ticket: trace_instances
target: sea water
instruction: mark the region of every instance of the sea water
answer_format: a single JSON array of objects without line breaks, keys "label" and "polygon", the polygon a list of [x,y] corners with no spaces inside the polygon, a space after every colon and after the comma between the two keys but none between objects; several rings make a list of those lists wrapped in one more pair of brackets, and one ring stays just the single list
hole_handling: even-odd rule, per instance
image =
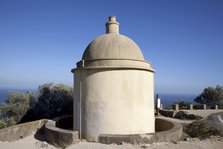
[{"label": "sea water", "polygon": [[[187,103],[191,103],[193,104],[195,103],[194,100],[198,95],[184,94],[159,94],[160,99],[161,97],[161,102],[164,108],[165,108],[165,106],[173,104],[176,100],[177,101],[181,100]],[[154,99],[156,102],[156,95]]]}]

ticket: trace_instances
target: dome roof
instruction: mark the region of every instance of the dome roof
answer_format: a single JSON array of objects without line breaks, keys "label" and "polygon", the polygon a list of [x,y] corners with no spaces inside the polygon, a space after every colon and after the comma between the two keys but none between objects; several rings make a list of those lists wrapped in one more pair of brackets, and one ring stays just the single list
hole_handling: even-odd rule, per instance
[{"label": "dome roof", "polygon": [[88,45],[83,55],[82,60],[87,60],[106,59],[125,59],[140,60],[144,60],[143,54],[138,46],[134,41],[127,37],[123,35],[114,33],[109,33],[98,37]]},{"label": "dome roof", "polygon": [[77,68],[72,70],[72,72],[79,69],[139,69],[154,72],[154,70],[151,65],[151,64],[145,61],[142,53],[139,47],[134,41],[127,37],[123,35],[119,34],[119,24],[114,16],[111,16],[106,24],[106,34],[100,36],[91,42],[86,48],[82,57],[82,60],[77,63]]}]

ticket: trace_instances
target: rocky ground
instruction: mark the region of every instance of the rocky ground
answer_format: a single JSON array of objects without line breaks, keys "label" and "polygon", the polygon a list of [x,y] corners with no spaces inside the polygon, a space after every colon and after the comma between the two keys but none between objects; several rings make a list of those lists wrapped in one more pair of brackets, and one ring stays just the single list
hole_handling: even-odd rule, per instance
[{"label": "rocky ground", "polygon": [[[97,143],[91,143],[84,141],[82,141],[78,143],[67,147],[67,149],[143,149],[170,149],[168,148],[175,149],[222,149],[223,145],[223,138],[218,137],[214,136],[209,139],[205,140],[202,141],[196,138],[190,139],[186,141],[170,142],[166,142],[150,144],[134,145],[125,143],[121,145],[118,145],[114,144],[108,145]],[[43,149],[41,148],[50,149],[55,149],[57,148],[45,142],[40,142],[42,141],[37,140],[32,136],[30,136],[23,139],[13,142],[0,142],[0,149],[26,149],[24,148],[31,149]]]},{"label": "rocky ground", "polygon": [[170,149],[168,148],[175,149],[222,149],[223,145],[223,138],[215,137],[212,138],[207,140],[201,141],[198,139],[191,139],[186,141],[172,142],[166,142],[150,144],[138,145],[127,144],[119,145],[111,144],[113,145],[105,145],[97,143],[91,143],[81,142],[78,144],[68,147],[68,149],[82,148],[89,149],[99,149],[97,148],[104,149],[143,149],[141,148],[148,149]]}]

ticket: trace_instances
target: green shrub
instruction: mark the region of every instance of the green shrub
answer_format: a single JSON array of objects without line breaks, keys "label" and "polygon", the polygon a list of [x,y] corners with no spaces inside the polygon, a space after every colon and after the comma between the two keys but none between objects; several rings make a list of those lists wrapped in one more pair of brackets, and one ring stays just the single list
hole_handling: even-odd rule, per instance
[{"label": "green shrub", "polygon": [[1,120],[0,124],[0,128],[2,128],[14,125],[18,123],[26,113],[32,106],[35,100],[34,93],[30,92],[22,93],[24,92],[9,92],[5,103],[0,105],[0,120]]},{"label": "green shrub", "polygon": [[190,124],[185,125],[184,128],[184,132],[188,134],[190,137],[195,138],[204,139],[208,138],[213,135],[219,135],[220,133],[216,128],[212,127],[204,120],[200,121],[197,121]]},{"label": "green shrub", "polygon": [[63,115],[69,115],[73,114],[73,95],[72,88],[66,85],[62,84],[56,84],[56,85],[52,83],[47,83],[40,86],[39,87],[39,94],[37,102],[34,108],[35,115],[40,117],[37,118],[52,118]]},{"label": "green shrub", "polygon": [[7,122],[4,121],[6,120],[0,120],[0,129],[7,127]]},{"label": "green shrub", "polygon": [[193,108],[196,109],[203,109],[203,104],[194,104]]},{"label": "green shrub", "polygon": [[27,112],[26,114],[20,122],[21,123],[45,118],[49,119],[53,119],[55,117],[65,115],[72,115],[73,113],[73,97],[72,88],[66,85],[62,84],[47,83],[40,86],[39,85],[38,92],[38,97],[34,107],[28,111]]},{"label": "green shrub", "polygon": [[223,87],[218,85],[215,87],[209,87],[205,88],[201,94],[194,99],[195,102],[202,104],[207,104],[208,106],[212,106],[216,105],[223,106]]},{"label": "green shrub", "polygon": [[174,118],[185,120],[198,120],[202,119],[202,117],[197,115],[192,114],[188,114],[188,113],[184,111],[181,111],[177,112],[174,116]]},{"label": "green shrub", "polygon": [[159,110],[159,113],[164,116],[169,117],[173,117],[174,113],[174,111],[163,110]]},{"label": "green shrub", "polygon": [[39,85],[38,92],[38,96],[39,97],[35,98],[34,93],[30,92],[9,92],[6,102],[2,104],[0,104],[0,129],[6,127],[20,123],[46,118],[51,119],[58,116],[67,115],[72,115],[73,107],[73,97],[72,88],[66,85],[62,84],[59,84],[47,83],[40,86]]}]

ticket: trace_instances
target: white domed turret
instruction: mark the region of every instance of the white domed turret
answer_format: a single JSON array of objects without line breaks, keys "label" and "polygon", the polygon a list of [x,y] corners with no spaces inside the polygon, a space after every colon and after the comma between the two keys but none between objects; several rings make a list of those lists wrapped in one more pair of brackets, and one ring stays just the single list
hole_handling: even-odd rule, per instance
[{"label": "white domed turret", "polygon": [[151,64],[145,61],[142,53],[138,45],[131,39],[123,35],[119,34],[119,24],[113,15],[106,24],[106,34],[100,36],[91,42],[87,47],[84,53],[81,61],[77,63],[77,67],[72,70],[74,74],[74,130],[78,130],[80,134],[80,138],[83,138],[89,141],[97,141],[100,134],[136,134],[153,133],[155,130],[154,107],[154,70],[151,66]]},{"label": "white domed turret", "polygon": [[123,35],[119,34],[119,24],[114,16],[110,16],[112,17],[109,17],[109,22],[106,23],[106,34],[100,36],[91,42],[86,49],[83,55],[82,60],[87,60],[106,59],[125,59],[140,60],[144,60],[143,54],[138,46],[134,41],[127,37]]},{"label": "white domed turret", "polygon": [[144,58],[140,49],[136,43],[134,41],[127,37],[123,35],[114,33],[109,33],[111,34],[105,34],[97,38],[89,44],[84,53],[83,56],[82,60],[86,60],[103,59],[127,59],[140,60],[144,60]]}]

